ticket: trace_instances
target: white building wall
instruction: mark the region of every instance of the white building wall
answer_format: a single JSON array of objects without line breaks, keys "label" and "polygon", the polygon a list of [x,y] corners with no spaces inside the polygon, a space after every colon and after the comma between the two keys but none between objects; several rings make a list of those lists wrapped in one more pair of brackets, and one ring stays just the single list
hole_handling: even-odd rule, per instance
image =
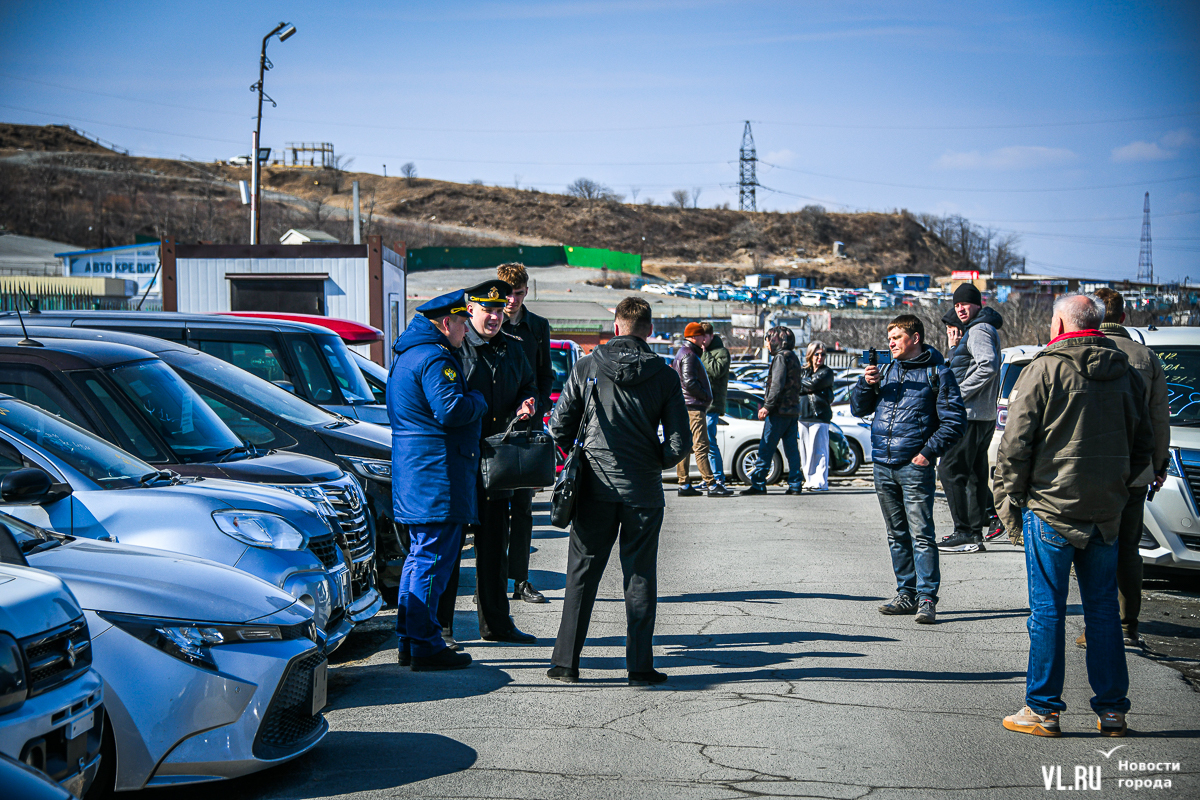
[{"label": "white building wall", "polygon": [[179,312],[204,313],[230,310],[230,283],[225,276],[244,274],[284,274],[325,273],[326,315],[370,324],[368,288],[368,259],[358,258],[185,259],[181,258],[176,261],[176,276]]}]

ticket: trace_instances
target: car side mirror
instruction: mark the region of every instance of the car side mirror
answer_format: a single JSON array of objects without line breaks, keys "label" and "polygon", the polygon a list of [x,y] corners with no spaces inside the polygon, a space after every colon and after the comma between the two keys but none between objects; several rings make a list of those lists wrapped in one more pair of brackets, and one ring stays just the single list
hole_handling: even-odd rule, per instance
[{"label": "car side mirror", "polygon": [[53,484],[50,475],[38,468],[27,468],[12,471],[0,479],[0,501],[10,504],[25,505],[32,505],[40,503],[50,494]]}]

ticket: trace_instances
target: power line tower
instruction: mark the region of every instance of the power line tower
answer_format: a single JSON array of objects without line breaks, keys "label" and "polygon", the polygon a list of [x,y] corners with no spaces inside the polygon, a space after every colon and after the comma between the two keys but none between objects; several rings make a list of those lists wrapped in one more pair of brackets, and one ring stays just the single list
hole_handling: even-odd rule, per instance
[{"label": "power line tower", "polygon": [[739,209],[743,211],[756,211],[756,186],[758,185],[756,177],[756,151],[751,129],[751,122],[746,120],[740,154],[739,203]]},{"label": "power line tower", "polygon": [[1151,237],[1150,209],[1149,192],[1146,192],[1144,203],[1144,215],[1142,228],[1138,266],[1137,281],[1153,283],[1152,244]]}]

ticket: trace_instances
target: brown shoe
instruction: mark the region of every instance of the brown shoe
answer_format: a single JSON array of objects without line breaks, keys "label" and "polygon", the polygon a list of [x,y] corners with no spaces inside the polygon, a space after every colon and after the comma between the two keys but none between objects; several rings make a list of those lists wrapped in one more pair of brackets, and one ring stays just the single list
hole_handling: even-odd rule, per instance
[{"label": "brown shoe", "polygon": [[1018,732],[1047,737],[1057,737],[1061,736],[1059,724],[1059,712],[1053,712],[1043,715],[1036,713],[1026,705],[1018,713],[1007,716],[1003,719],[1003,725],[1006,729]]},{"label": "brown shoe", "polygon": [[1085,634],[1080,634],[1075,640],[1075,644],[1082,649],[1086,649],[1086,643]]}]

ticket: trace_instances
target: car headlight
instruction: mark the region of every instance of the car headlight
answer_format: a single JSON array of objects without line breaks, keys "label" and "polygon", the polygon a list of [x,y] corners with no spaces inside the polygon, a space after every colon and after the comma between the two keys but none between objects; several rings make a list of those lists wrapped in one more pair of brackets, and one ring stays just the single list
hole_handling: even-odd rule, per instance
[{"label": "car headlight", "polygon": [[1183,478],[1184,476],[1182,468],[1179,448],[1171,447],[1170,454],[1167,465],[1167,474],[1174,477]]},{"label": "car headlight", "polygon": [[342,456],[350,464],[356,473],[366,478],[391,482],[392,477],[392,465],[390,460],[362,458]]},{"label": "car headlight", "polygon": [[0,632],[0,714],[14,711],[22,705],[27,697],[28,691],[24,659],[21,647],[11,635]]},{"label": "car headlight", "polygon": [[257,547],[285,550],[301,550],[307,545],[307,536],[282,516],[265,512],[229,509],[212,512],[213,520],[221,531],[241,542]]},{"label": "car headlight", "polygon": [[285,636],[280,627],[267,625],[227,625],[185,621],[106,612],[98,612],[100,616],[132,636],[176,658],[201,668],[217,671],[217,666],[209,649],[219,645],[283,640]]}]

